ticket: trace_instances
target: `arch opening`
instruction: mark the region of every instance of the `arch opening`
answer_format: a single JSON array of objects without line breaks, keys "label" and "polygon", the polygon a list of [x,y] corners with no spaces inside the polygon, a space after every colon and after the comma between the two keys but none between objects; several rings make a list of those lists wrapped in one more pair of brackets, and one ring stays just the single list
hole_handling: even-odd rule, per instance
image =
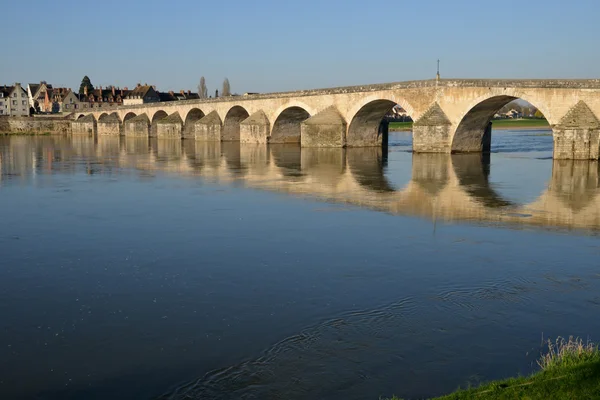
[{"label": "arch opening", "polygon": [[79,120],[85,117],[85,115],[84,114],[80,114],[77,118],[77,120]]},{"label": "arch opening", "polygon": [[346,137],[346,146],[351,147],[368,147],[381,146],[385,147],[388,146],[390,123],[400,123],[409,127],[412,119],[405,109],[394,101],[383,99],[379,99],[370,102],[364,105],[353,117],[348,129]]},{"label": "arch opening", "polygon": [[239,106],[233,106],[228,112],[224,120],[222,134],[222,141],[240,141],[240,123],[249,117],[249,113],[243,107]]},{"label": "arch opening", "polygon": [[99,122],[103,122],[108,116],[108,114],[107,113],[103,113],[99,116],[98,121]]},{"label": "arch opening", "polygon": [[125,122],[131,119],[136,117],[138,115],[134,114],[136,113],[131,112],[127,113],[123,119],[123,122]]},{"label": "arch opening", "polygon": [[502,95],[488,98],[471,108],[462,118],[452,138],[451,153],[480,152],[489,153],[491,149],[492,129],[519,129],[535,127],[542,129],[550,129],[545,117],[535,106],[520,98],[512,96]]},{"label": "arch opening", "polygon": [[293,106],[286,109],[280,113],[275,122],[269,139],[269,143],[300,143],[301,139],[301,123],[310,117],[310,114],[302,108],[297,106]]},{"label": "arch opening", "polygon": [[157,137],[158,125],[158,121],[159,121],[167,117],[168,117],[168,115],[165,111],[161,110],[159,110],[153,115],[151,123],[151,134],[149,134],[153,137]]},{"label": "arch opening", "polygon": [[183,138],[191,138],[195,137],[195,123],[206,115],[199,109],[195,108],[190,110],[187,115],[184,122],[183,131]]}]

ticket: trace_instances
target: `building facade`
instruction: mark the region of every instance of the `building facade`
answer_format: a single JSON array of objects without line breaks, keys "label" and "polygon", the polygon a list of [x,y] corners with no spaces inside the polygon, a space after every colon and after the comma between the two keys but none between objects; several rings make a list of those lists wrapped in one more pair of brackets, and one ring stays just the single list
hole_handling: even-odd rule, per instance
[{"label": "building facade", "polygon": [[128,93],[123,101],[123,105],[132,105],[150,103],[157,102],[161,101],[160,97],[153,86],[147,85],[142,85],[138,84],[136,88]]},{"label": "building facade", "polygon": [[17,116],[30,116],[29,101],[27,91],[22,87],[20,83],[15,83],[14,86],[0,86],[0,115]]}]

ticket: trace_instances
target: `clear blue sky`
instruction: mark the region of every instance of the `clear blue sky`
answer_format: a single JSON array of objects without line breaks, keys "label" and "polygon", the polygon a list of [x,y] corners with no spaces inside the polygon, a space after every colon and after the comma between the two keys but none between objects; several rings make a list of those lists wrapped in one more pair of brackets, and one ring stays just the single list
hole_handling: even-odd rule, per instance
[{"label": "clear blue sky", "polygon": [[442,77],[547,78],[600,78],[600,0],[529,0],[525,1],[443,0],[384,1],[376,0],[303,0],[290,2],[282,0],[226,1],[191,0],[133,0],[78,1],[14,0],[2,2],[3,30],[11,36],[3,42],[0,69],[0,84],[47,81],[54,84],[76,88],[86,73],[95,85],[134,86],[137,82],[155,84],[161,90],[196,89],[200,76],[205,75],[210,94],[220,87],[224,78],[229,78],[233,92],[263,92],[434,78],[437,58],[442,61]]}]

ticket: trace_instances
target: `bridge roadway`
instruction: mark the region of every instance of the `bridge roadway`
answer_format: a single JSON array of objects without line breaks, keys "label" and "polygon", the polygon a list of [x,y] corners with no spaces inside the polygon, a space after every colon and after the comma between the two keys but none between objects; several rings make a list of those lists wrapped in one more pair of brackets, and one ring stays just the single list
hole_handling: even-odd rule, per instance
[{"label": "bridge roadway", "polygon": [[554,159],[599,159],[600,152],[600,80],[492,80],[444,79],[406,82],[243,96],[234,96],[212,99],[151,103],[112,108],[107,111],[97,108],[75,114],[71,129],[74,135],[153,137],[223,142],[232,141],[257,144],[298,143],[303,147],[379,147],[386,139],[386,133],[381,124],[383,116],[396,104],[401,105],[415,121],[413,129],[413,151],[420,153],[488,152],[490,148],[491,129],[490,120],[499,109],[514,99],[523,99],[537,107],[549,121],[554,136]]},{"label": "bridge roadway", "polygon": [[[242,145],[235,143],[180,141],[157,139],[106,137],[93,138],[80,136],[71,138],[43,138],[54,142],[64,160],[71,158],[94,160],[90,165],[94,173],[118,174],[122,169],[134,169],[145,175],[163,172],[190,178],[200,177],[208,181],[227,184],[234,183],[257,189],[284,193],[334,203],[346,204],[398,215],[406,215],[444,221],[470,221],[484,223],[496,223],[516,227],[536,226],[551,229],[581,230],[597,234],[600,229],[600,186],[598,162],[578,160],[554,160],[548,187],[530,204],[517,204],[498,193],[488,182],[489,168],[480,154],[412,154],[412,171],[406,171],[407,183],[397,187],[389,182],[385,174],[383,152],[378,148],[303,148],[287,145]],[[30,162],[34,159],[24,146],[16,145],[28,138],[12,137],[13,149],[21,149],[24,154],[4,158],[22,160],[14,165]]]}]

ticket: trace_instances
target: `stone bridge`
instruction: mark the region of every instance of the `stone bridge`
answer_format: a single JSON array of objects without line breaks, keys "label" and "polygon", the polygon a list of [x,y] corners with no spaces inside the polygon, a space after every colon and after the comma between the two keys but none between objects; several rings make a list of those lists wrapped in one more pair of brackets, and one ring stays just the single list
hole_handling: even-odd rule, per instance
[{"label": "stone bridge", "polygon": [[554,136],[554,159],[598,159],[600,150],[600,80],[475,80],[445,79],[395,83],[209,99],[154,103],[119,107],[103,113],[102,108],[76,114],[72,126],[72,134],[191,139],[199,141],[235,141],[258,144],[297,143],[304,147],[369,147],[382,146],[387,140],[387,129],[381,123],[384,115],[396,104],[401,105],[413,119],[413,152],[420,153],[490,152],[491,118],[503,106],[516,99],[523,99],[537,107],[549,121]]}]

